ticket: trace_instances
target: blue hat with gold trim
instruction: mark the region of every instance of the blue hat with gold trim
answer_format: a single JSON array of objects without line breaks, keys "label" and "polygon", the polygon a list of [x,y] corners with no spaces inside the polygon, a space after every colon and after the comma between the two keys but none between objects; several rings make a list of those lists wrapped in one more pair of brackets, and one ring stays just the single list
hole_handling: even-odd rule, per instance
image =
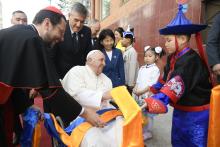
[{"label": "blue hat with gold trim", "polygon": [[197,24],[193,24],[190,20],[186,18],[182,10],[183,8],[183,7],[180,3],[179,5],[178,12],[176,16],[166,27],[159,30],[160,34],[163,35],[173,35],[190,34],[194,34],[198,32],[199,32],[207,27],[207,25]]}]

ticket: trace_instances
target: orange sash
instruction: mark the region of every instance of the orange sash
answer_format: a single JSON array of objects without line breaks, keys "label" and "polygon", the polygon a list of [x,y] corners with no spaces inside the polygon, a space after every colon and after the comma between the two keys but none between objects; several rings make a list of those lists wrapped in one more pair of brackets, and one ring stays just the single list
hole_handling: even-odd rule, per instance
[{"label": "orange sash", "polygon": [[210,105],[210,111],[209,122],[208,139],[208,147],[216,147],[220,145],[220,114],[220,85],[217,86],[212,89],[212,91]]},{"label": "orange sash", "polygon": [[142,125],[143,121],[141,109],[127,90],[125,86],[115,87],[111,92],[112,96],[116,103],[119,107],[122,112],[125,119],[124,123],[123,124],[123,138],[122,147],[142,147],[144,146],[144,142],[142,132]]},{"label": "orange sash", "polygon": [[[76,127],[73,131],[70,136],[60,127],[55,118],[53,114],[51,114],[52,119],[54,123],[55,127],[57,131],[60,135],[60,137],[64,144],[68,146],[69,147],[79,147],[80,144],[84,136],[88,129],[89,129],[93,126],[87,122],[85,122]],[[123,114],[119,111],[117,110],[112,110],[104,113],[100,116],[103,121],[106,122],[107,122],[119,116]]]}]

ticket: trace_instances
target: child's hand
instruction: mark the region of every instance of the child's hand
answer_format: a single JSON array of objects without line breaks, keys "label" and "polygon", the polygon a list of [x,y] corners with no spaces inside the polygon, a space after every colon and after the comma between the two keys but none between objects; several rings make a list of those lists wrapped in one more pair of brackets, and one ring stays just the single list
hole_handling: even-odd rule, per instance
[{"label": "child's hand", "polygon": [[137,87],[136,86],[134,87],[132,92],[135,94],[136,94]]},{"label": "child's hand", "polygon": [[144,109],[146,109],[147,105],[146,101],[141,107],[142,111]]},{"label": "child's hand", "polygon": [[139,91],[137,87],[134,87],[133,89],[133,93],[137,95],[138,97],[139,95]]},{"label": "child's hand", "polygon": [[135,91],[133,88],[133,92],[138,96],[143,94],[149,91],[149,87],[147,87],[143,89],[137,89],[136,87]]},{"label": "child's hand", "polygon": [[154,93],[153,94],[150,90],[148,93],[148,97],[151,97]]},{"label": "child's hand", "polygon": [[144,88],[143,91],[145,93],[149,91],[149,86],[148,86]]}]

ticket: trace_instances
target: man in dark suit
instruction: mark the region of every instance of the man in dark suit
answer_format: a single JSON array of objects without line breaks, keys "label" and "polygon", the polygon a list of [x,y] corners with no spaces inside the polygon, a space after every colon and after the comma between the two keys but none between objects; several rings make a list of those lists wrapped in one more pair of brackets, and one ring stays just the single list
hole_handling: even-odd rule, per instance
[{"label": "man in dark suit", "polygon": [[220,11],[215,17],[213,23],[213,24],[208,34],[207,45],[207,52],[206,50],[208,57],[209,65],[210,65],[212,70],[217,76],[218,83],[220,83]]},{"label": "man in dark suit", "polygon": [[89,26],[91,30],[91,36],[92,34],[91,38],[92,50],[96,50],[99,49],[98,38],[97,39],[98,33],[100,30],[101,26],[100,25],[100,21],[96,19],[93,19],[89,21]]},{"label": "man in dark suit", "polygon": [[91,32],[90,28],[84,25],[85,20],[88,14],[88,11],[85,6],[84,6],[80,3],[76,2],[78,3],[74,3],[69,14],[69,20],[67,24],[66,29],[64,36],[64,41],[56,45],[52,52],[52,57],[55,63],[56,68],[58,73],[60,77],[61,80],[65,75],[73,66],[80,65],[85,65],[86,57],[87,53],[91,50]]}]

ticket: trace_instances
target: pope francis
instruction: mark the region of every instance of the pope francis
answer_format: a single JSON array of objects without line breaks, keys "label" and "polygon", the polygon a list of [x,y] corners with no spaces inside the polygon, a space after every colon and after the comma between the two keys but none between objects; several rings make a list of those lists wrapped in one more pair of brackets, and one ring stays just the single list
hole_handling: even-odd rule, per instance
[{"label": "pope francis", "polygon": [[[67,92],[84,107],[92,109],[95,111],[106,109],[111,109],[111,108],[115,109],[109,102],[112,98],[110,91],[112,88],[112,82],[107,76],[102,73],[102,71],[105,65],[105,57],[101,51],[97,50],[93,50],[88,53],[85,66],[76,66],[71,69],[65,76],[62,81],[62,84],[66,92]],[[122,132],[123,116],[117,116],[114,121],[108,122],[103,128],[93,127],[86,132],[80,145],[82,147],[120,147],[122,143]]]}]

